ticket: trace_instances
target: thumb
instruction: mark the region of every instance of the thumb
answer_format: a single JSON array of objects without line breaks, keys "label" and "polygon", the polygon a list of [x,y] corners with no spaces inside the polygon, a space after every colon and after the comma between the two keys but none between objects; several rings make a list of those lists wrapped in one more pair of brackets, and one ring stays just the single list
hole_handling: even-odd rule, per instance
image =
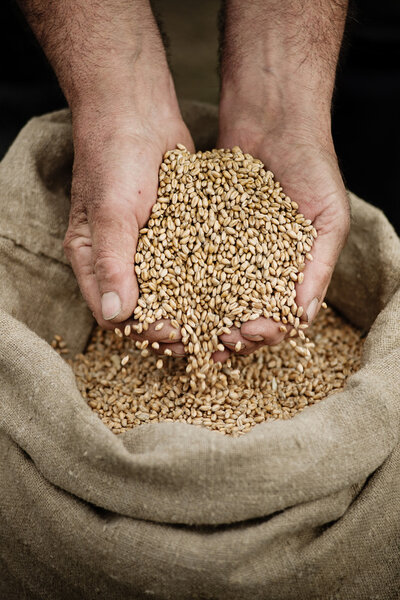
[{"label": "thumb", "polygon": [[303,319],[309,323],[313,321],[319,310],[323,301],[332,276],[335,265],[345,240],[344,236],[336,231],[331,231],[327,233],[319,234],[313,245],[312,252],[313,261],[307,261],[304,271],[304,282],[296,285],[296,304],[304,308]]},{"label": "thumb", "polygon": [[134,260],[138,236],[138,226],[133,211],[118,205],[103,204],[89,215],[89,224],[91,229],[93,270],[97,281],[100,297],[99,315],[94,315],[106,321],[121,322],[129,318],[132,314],[136,306],[138,297],[138,287],[134,269]]}]

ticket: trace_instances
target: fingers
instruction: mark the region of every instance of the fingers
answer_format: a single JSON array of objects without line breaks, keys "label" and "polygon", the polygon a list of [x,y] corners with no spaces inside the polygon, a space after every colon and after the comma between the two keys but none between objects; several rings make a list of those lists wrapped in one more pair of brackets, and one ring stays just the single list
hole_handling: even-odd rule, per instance
[{"label": "fingers", "polygon": [[307,261],[304,271],[304,282],[296,285],[296,304],[305,308],[302,319],[310,325],[317,315],[325,296],[331,279],[336,262],[343,244],[342,236],[340,237],[333,231],[326,234],[320,233],[314,243],[312,251],[313,260],[311,262]]},{"label": "fingers", "polygon": [[162,319],[150,324],[146,330],[138,334],[136,330],[139,322],[130,320],[122,324],[121,330],[128,334],[132,340],[142,342],[147,340],[149,350],[158,355],[164,355],[167,349],[167,355],[171,355],[177,357],[181,357],[186,355],[185,349],[181,341],[182,338],[180,329],[172,326],[170,321],[166,319]]},{"label": "fingers", "polygon": [[[232,326],[230,334],[222,334],[220,337],[221,342],[234,354],[247,355],[255,351],[266,343],[263,337],[258,333],[254,334],[256,339],[251,339],[251,337],[246,337],[243,332],[243,325],[240,330]],[[253,322],[255,323],[259,320]]]},{"label": "fingers", "polygon": [[215,363],[219,362],[222,363],[226,362],[229,357],[230,357],[231,353],[229,349],[227,349],[222,351],[220,350],[216,351],[212,356],[212,358],[214,362]]},{"label": "fingers", "polygon": [[241,332],[245,340],[253,340],[257,340],[259,347],[263,345],[277,345],[285,338],[286,332],[280,330],[282,323],[273,321],[272,319],[268,319],[261,317],[253,321],[249,321],[243,324],[241,328]]},{"label": "fingers", "polygon": [[125,206],[115,203],[107,202],[98,207],[92,209],[88,216],[90,225],[92,241],[92,261],[99,292],[100,302],[95,308],[94,312],[97,320],[111,321],[117,323],[124,321],[130,317],[137,303],[138,295],[138,287],[134,270],[134,260],[138,235],[138,227],[133,212],[127,211]]},{"label": "fingers", "polygon": [[350,226],[350,212],[348,199],[335,156],[331,156],[328,162],[330,179],[334,183],[332,191],[321,198],[320,202],[307,203],[302,211],[306,218],[311,218],[318,235],[313,244],[311,251],[312,260],[307,260],[305,264],[303,283],[296,285],[296,304],[304,308],[303,320],[311,324],[318,312],[324,299],[338,258],[347,238]]},{"label": "fingers", "polygon": [[304,271],[304,283],[296,285],[296,302],[298,306],[302,306],[305,310],[301,319],[310,325],[318,313],[325,296],[333,271],[333,267],[322,262],[317,259],[307,265]]},{"label": "fingers", "polygon": [[156,347],[149,345],[149,349],[154,353],[158,355],[164,356],[164,355],[168,356],[178,357],[177,358],[186,356],[185,348],[182,343],[178,342],[179,343],[163,343],[153,342]]},{"label": "fingers", "polygon": [[[75,213],[75,224],[71,223],[66,233],[64,244],[64,251],[72,267],[82,294],[95,318],[99,316],[100,296],[97,280],[93,271],[92,256],[92,245],[89,225],[86,220],[85,214],[81,211]],[[111,326],[100,318],[102,322],[101,325],[110,328]]]},{"label": "fingers", "polygon": [[64,242],[64,250],[76,276],[81,292],[99,325],[107,329],[114,328],[114,324],[125,320],[131,315],[136,305],[138,296],[138,289],[134,269],[134,259],[137,237],[137,229],[134,221],[127,225],[120,219],[112,215],[107,207],[94,216],[90,227],[84,210],[75,208],[71,212],[70,223]]},{"label": "fingers", "polygon": [[135,340],[142,340],[147,339],[150,343],[155,342],[168,344],[172,344],[178,342],[182,339],[180,329],[172,326],[170,321],[166,319],[161,319],[149,325],[147,330],[140,334],[136,332],[137,321],[128,321],[127,324],[131,325],[131,338]]},{"label": "fingers", "polygon": [[[163,319],[149,325],[148,329],[140,334],[135,331],[138,322],[130,320],[118,325],[119,330],[130,336],[132,340],[141,342],[145,341],[149,342],[146,347],[152,352],[158,355],[168,355],[176,357],[180,357],[187,356],[184,345],[181,341],[182,337],[179,329],[172,326],[169,320]],[[228,348],[215,352],[212,356],[213,362],[225,362],[231,354],[230,350]],[[255,350],[250,345],[251,351]]]},{"label": "fingers", "polygon": [[[326,207],[314,220],[314,225],[318,233],[311,252],[312,260],[307,260],[305,264],[303,282],[296,285],[296,304],[304,309],[302,320],[310,324],[314,320],[320,309],[323,302],[337,261],[341,250],[345,242],[349,228],[349,214],[346,193],[338,198],[334,197],[332,203]],[[260,318],[256,320],[246,322],[241,328],[242,338],[254,340],[259,338],[253,336],[263,336],[263,343],[270,345],[278,344],[290,333],[291,325],[285,325],[287,331],[281,331],[282,324],[271,319]]]},{"label": "fingers", "polygon": [[[136,306],[139,292],[134,267],[134,262],[139,228],[143,227],[157,198],[158,170],[164,151],[174,147],[178,141],[186,144],[189,149],[194,149],[189,132],[180,117],[178,111],[175,118],[167,122],[165,128],[141,118],[132,121],[131,114],[127,120],[123,114],[99,121],[99,127],[91,127],[86,123],[74,123],[74,143],[75,155],[73,173],[70,222],[64,244],[65,252],[71,264],[83,295],[100,326],[109,329],[130,319]],[[162,340],[163,335],[168,337],[171,332],[170,326],[166,324],[164,332],[149,332],[152,341]],[[181,341],[179,332],[175,341]]]},{"label": "fingers", "polygon": [[[332,239],[322,235],[314,243],[313,252],[314,260],[307,263],[304,270],[304,281],[296,286],[296,304],[304,308],[302,320],[311,323],[317,314],[324,299],[341,247],[335,236],[331,233]],[[261,317],[253,321],[249,321],[243,324],[240,331],[236,330],[229,336],[225,334],[221,337],[221,341],[230,348],[234,348],[235,344],[239,341],[246,346],[240,350],[243,355],[253,351],[263,345],[277,345],[287,336],[291,329],[290,324],[282,328],[282,323]]]},{"label": "fingers", "polygon": [[[307,262],[304,271],[304,278],[303,283],[296,285],[296,304],[304,309],[302,320],[310,324],[317,315],[325,296],[333,271],[337,258],[337,254],[332,252],[330,254],[326,247],[327,240],[322,236],[314,242],[313,251],[314,261]],[[243,324],[241,328],[241,334],[245,340],[259,340],[260,344],[275,345],[281,343],[291,330],[291,326],[287,324],[282,332],[282,322],[276,322],[271,319],[260,318],[253,321],[249,321]],[[324,262],[324,258],[329,262]],[[258,339],[262,337],[262,341]]]}]

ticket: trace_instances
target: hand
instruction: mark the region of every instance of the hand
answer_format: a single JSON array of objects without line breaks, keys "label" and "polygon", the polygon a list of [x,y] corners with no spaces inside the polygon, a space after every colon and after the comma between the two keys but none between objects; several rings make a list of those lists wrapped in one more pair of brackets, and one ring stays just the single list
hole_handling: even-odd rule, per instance
[{"label": "hand", "polygon": [[[107,2],[91,2],[86,0],[50,3],[45,0],[20,0],[20,4],[52,66],[71,109],[75,155],[73,177],[70,221],[65,240],[65,250],[74,270],[83,295],[100,325],[107,328],[124,325],[136,305],[138,289],[133,267],[138,231],[145,224],[157,196],[158,171],[164,152],[180,142],[192,149],[192,141],[181,117],[162,41],[149,0],[114,0]],[[152,341],[167,336],[172,328],[167,323],[158,333],[151,328],[145,335]],[[183,350],[180,343],[174,350]]]},{"label": "hand", "polygon": [[[267,168],[273,172],[276,180],[280,181],[284,191],[299,207],[299,211],[312,220],[318,234],[312,250],[313,262],[307,261],[304,273],[304,283],[296,286],[297,304],[304,307],[304,319],[310,324],[315,317],[325,296],[337,259],[346,239],[349,228],[349,207],[346,193],[337,162],[332,142],[329,138],[322,138],[319,134],[311,135],[297,125],[298,130],[277,122],[272,129],[264,134],[256,130],[236,128],[221,131],[219,147],[231,147],[235,144],[263,161]],[[260,318],[243,324],[240,330],[236,329],[229,335],[223,335],[220,340],[231,350],[238,341],[242,342],[241,354],[249,354],[265,344],[277,344],[287,335],[279,330],[279,324],[270,319]],[[225,122],[231,123],[230,119]]]},{"label": "hand", "polygon": [[[312,251],[314,261],[306,265],[303,284],[297,286],[297,304],[303,306],[309,322],[313,320],[322,302],[338,256],[346,238],[349,226],[349,213],[347,197],[338,166],[331,137],[331,103],[337,62],[347,13],[347,0],[336,1],[322,0],[318,3],[282,2],[275,0],[255,0],[243,8],[242,0],[227,0],[221,57],[221,86],[219,146],[230,147],[237,145],[263,162],[281,184],[285,193],[299,205],[299,210],[314,223],[318,236]],[[279,324],[261,318],[255,321],[248,322],[229,336],[222,336],[223,343],[233,344],[240,340],[244,346],[241,353],[250,353],[262,345],[279,343],[285,334],[279,331]]]},{"label": "hand", "polygon": [[[158,171],[164,152],[183,142],[190,150],[194,147],[189,133],[178,112],[171,116],[160,103],[153,113],[160,116],[151,121],[139,118],[137,114],[123,115],[109,113],[101,117],[97,112],[94,118],[77,119],[74,124],[74,139],[75,155],[72,186],[70,220],[64,243],[65,251],[77,278],[82,294],[99,324],[106,329],[118,327],[123,330],[136,307],[138,296],[138,286],[134,270],[134,260],[139,230],[147,221],[157,197]],[[161,352],[168,347],[175,353],[183,355],[183,345],[179,342],[181,334],[166,321],[162,330],[154,331],[155,323],[140,337],[132,330],[132,339],[147,339],[163,343]],[[177,334],[173,342],[168,338],[172,330]]]}]

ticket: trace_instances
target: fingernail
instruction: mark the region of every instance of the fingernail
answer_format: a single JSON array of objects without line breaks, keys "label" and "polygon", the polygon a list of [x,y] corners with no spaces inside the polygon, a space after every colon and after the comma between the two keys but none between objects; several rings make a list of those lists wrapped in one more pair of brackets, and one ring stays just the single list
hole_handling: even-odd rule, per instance
[{"label": "fingernail", "polygon": [[101,301],[102,313],[104,320],[110,320],[116,317],[121,311],[121,301],[117,293],[113,292],[107,292],[102,295]]},{"label": "fingernail", "polygon": [[317,312],[319,302],[319,298],[314,298],[310,304],[309,305],[306,312],[307,316],[307,322],[312,322]]},{"label": "fingernail", "polygon": [[250,339],[249,340],[258,342],[263,340],[264,339],[263,336],[259,335],[243,334],[242,334],[246,339]]}]

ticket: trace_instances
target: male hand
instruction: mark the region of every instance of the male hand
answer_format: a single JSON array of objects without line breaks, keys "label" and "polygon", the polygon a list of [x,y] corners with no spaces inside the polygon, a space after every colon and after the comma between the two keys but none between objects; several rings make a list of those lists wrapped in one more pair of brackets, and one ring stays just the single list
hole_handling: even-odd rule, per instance
[{"label": "male hand", "polygon": [[[324,299],[337,259],[346,239],[349,227],[349,213],[348,200],[331,140],[318,139],[317,135],[313,136],[279,123],[272,131],[262,135],[254,130],[223,131],[219,140],[219,147],[231,147],[237,143],[243,150],[262,160],[268,169],[274,173],[276,180],[280,181],[284,191],[299,206],[298,210],[311,220],[318,234],[311,251],[313,262],[306,261],[304,282],[296,287],[296,303],[304,308],[304,320],[309,323],[314,319]],[[240,329],[234,329],[230,335],[223,334],[221,341],[229,348],[233,348],[238,341],[242,341],[242,354],[249,354],[265,344],[278,344],[287,334],[279,330],[280,324],[270,319],[261,318],[244,323]]]},{"label": "male hand", "polygon": [[[312,250],[313,262],[307,262],[304,272],[304,282],[296,287],[297,304],[305,309],[304,318],[311,324],[324,298],[333,270],[349,229],[349,211],[347,197],[338,166],[331,136],[331,104],[336,68],[347,11],[347,0],[321,0],[317,3],[305,3],[300,0],[285,2],[278,0],[255,0],[245,5],[239,0],[227,0],[222,48],[219,146],[227,148],[237,145],[263,161],[267,169],[271,170],[287,195],[298,204],[299,211],[312,220],[318,234]],[[222,336],[223,343],[232,348],[238,340],[242,342],[241,353],[248,354],[264,344],[278,344],[286,334],[279,331],[279,323],[262,318],[244,324],[228,336]]]},{"label": "male hand", "polygon": [[[164,153],[179,143],[185,144],[189,149],[193,149],[193,143],[186,127],[179,115],[164,119],[162,102],[161,98],[155,114],[159,114],[151,123],[140,119],[137,114],[125,115],[106,114],[101,118],[77,120],[74,125],[74,141],[75,153],[69,226],[66,234],[64,248],[78,281],[82,293],[97,321],[103,328],[109,329],[118,326],[123,330],[136,307],[138,296],[138,286],[134,270],[134,261],[139,230],[145,226],[157,197],[158,171]],[[183,355],[183,347],[179,340],[181,335],[166,322],[160,331],[154,331],[154,324],[141,336],[136,335],[133,328],[130,336],[134,339],[146,339],[163,343],[162,350],[168,347],[175,353]],[[177,333],[173,342],[168,338],[172,330]]]},{"label": "male hand", "polygon": [[[76,0],[72,2],[49,2],[45,0],[19,0],[20,5],[55,71],[71,110],[75,158],[74,162],[70,221],[65,240],[65,251],[71,263],[83,295],[99,324],[106,328],[114,328],[118,323],[122,329],[136,307],[138,288],[134,270],[134,260],[139,229],[145,225],[157,197],[158,171],[164,152],[181,143],[193,150],[193,143],[181,117],[162,41],[149,0],[109,0],[105,3],[94,0]],[[158,333],[152,326],[144,333],[150,341],[168,340],[172,327],[167,323]],[[167,344],[174,351],[182,353],[182,344]],[[174,341],[179,342],[179,334]]]}]

